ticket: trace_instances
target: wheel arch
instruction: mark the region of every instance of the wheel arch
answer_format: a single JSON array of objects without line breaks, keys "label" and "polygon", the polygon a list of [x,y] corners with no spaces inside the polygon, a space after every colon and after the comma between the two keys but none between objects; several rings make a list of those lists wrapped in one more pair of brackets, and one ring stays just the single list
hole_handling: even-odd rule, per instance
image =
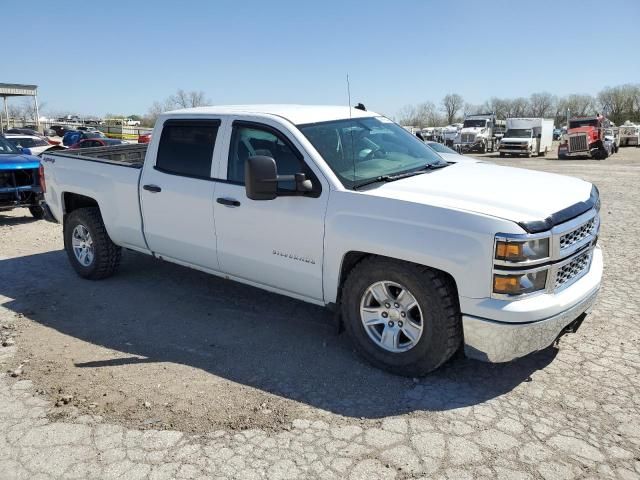
[{"label": "wheel arch", "polygon": [[392,257],[377,254],[369,252],[351,250],[345,253],[342,259],[336,295],[336,305],[340,305],[342,297],[342,288],[346,279],[355,266],[364,259],[373,257],[390,260],[409,265],[416,265],[428,268],[440,274],[449,284],[455,294],[456,301],[459,303],[459,296],[457,282],[452,274],[443,270],[434,267]]},{"label": "wheel arch", "polygon": [[98,202],[94,198],[86,196],[81,194],[70,192],[63,192],[62,196],[63,216],[65,217],[71,213],[75,210],[82,208],[94,207],[100,209]]}]

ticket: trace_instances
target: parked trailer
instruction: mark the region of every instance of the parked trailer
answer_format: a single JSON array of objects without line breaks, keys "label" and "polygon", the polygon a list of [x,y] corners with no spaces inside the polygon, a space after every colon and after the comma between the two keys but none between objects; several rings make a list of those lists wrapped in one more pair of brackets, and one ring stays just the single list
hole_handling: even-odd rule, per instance
[{"label": "parked trailer", "polygon": [[528,157],[533,155],[544,156],[552,148],[554,124],[552,120],[537,118],[508,118],[506,122],[507,129],[500,143],[499,148],[500,156],[511,155],[524,155]]},{"label": "parked trailer", "polygon": [[619,128],[619,132],[620,146],[633,146],[640,147],[640,126],[634,124],[630,122],[625,122],[625,124]]}]

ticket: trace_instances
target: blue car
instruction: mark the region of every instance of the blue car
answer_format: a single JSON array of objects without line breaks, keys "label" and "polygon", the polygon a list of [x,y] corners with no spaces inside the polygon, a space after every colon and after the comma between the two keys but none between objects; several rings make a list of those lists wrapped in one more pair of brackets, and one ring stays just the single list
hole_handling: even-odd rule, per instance
[{"label": "blue car", "polygon": [[20,149],[16,147],[0,135],[0,211],[10,210],[14,208],[23,207],[29,208],[32,215],[38,219],[44,218],[43,200],[44,180],[40,166],[39,158],[32,155],[28,149]]}]

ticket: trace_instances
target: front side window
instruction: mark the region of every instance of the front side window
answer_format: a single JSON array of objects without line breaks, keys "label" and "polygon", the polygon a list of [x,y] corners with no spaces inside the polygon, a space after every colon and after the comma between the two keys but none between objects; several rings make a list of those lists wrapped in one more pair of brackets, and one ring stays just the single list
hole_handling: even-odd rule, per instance
[{"label": "front side window", "polygon": [[428,166],[447,165],[442,158],[420,140],[400,126],[383,117],[366,117],[324,122],[299,126],[301,131],[347,188],[356,188],[358,185],[379,177],[390,176],[424,168]]},{"label": "front side window", "polygon": [[164,124],[160,140],[155,168],[166,173],[192,177],[210,178],[211,172],[213,153],[219,125],[219,121],[169,121]]},{"label": "front side window", "polygon": [[[247,159],[253,156],[266,156],[271,157],[275,160],[278,175],[294,175],[298,173],[306,173],[309,179],[310,172],[306,166],[300,159],[299,154],[279,135],[269,129],[251,126],[238,125],[234,126],[229,154],[227,179],[240,184],[244,184],[245,163]],[[282,191],[296,191],[295,181],[280,181],[277,188]]]}]

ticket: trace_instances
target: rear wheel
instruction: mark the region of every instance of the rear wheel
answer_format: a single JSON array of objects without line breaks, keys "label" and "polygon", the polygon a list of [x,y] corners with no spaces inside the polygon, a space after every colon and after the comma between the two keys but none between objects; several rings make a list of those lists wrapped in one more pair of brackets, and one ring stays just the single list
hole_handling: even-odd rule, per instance
[{"label": "rear wheel", "polygon": [[32,216],[36,219],[43,219],[45,215],[44,209],[40,206],[32,206],[28,208]]},{"label": "rear wheel", "polygon": [[394,374],[406,376],[421,376],[435,370],[451,357],[459,347],[462,337],[460,316],[455,290],[449,279],[442,274],[425,267],[371,256],[355,266],[345,282],[342,293],[342,314],[346,329],[358,352],[373,365]]},{"label": "rear wheel", "polygon": [[114,244],[109,237],[103,222],[99,209],[93,207],[74,210],[66,219],[64,227],[64,239],[65,249],[72,266],[81,277],[94,280],[102,279],[111,276],[118,268],[121,257],[121,248]]}]

